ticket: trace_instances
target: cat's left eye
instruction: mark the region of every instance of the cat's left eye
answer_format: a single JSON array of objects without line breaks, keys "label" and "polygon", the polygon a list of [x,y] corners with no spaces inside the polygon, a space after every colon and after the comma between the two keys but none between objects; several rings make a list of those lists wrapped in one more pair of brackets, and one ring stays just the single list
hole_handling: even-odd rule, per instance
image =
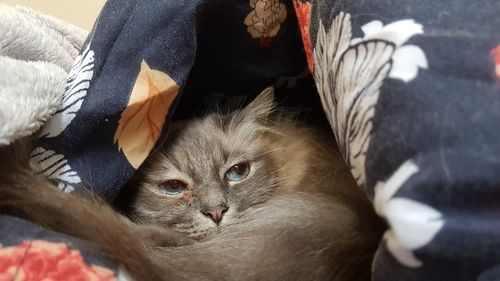
[{"label": "cat's left eye", "polygon": [[159,186],[162,192],[168,195],[175,196],[173,195],[178,195],[187,190],[187,184],[181,181],[177,180],[169,180],[159,184]]},{"label": "cat's left eye", "polygon": [[247,177],[250,171],[250,165],[247,163],[240,163],[231,167],[225,174],[226,179],[231,182],[235,182],[240,181]]}]

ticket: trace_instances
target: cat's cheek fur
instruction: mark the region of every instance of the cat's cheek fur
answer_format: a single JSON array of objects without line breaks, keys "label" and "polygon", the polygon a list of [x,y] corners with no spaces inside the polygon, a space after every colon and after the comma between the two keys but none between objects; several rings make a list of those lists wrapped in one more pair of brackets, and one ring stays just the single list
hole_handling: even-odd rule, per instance
[{"label": "cat's cheek fur", "polygon": [[267,201],[275,193],[277,186],[277,177],[278,173],[276,172],[279,168],[276,162],[273,159],[267,158],[256,161],[252,167],[252,174],[243,182],[234,186],[228,190],[228,196],[235,206],[234,210],[238,212],[242,212],[249,208],[259,205]]}]

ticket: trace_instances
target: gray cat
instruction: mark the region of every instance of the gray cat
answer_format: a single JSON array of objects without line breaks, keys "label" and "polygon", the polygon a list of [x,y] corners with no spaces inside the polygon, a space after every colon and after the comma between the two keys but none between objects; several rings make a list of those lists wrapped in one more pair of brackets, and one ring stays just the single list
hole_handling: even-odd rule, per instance
[{"label": "gray cat", "polygon": [[273,114],[273,89],[266,89],[247,107],[228,114],[214,113],[203,118],[175,124],[166,145],[146,161],[128,188],[133,193],[130,205],[132,223],[95,198],[83,198],[59,192],[50,184],[11,162],[3,164],[2,180],[0,184],[0,207],[8,213],[18,215],[56,230],[94,242],[114,260],[122,264],[136,280],[369,280],[371,259],[380,238],[380,222],[372,211],[370,203],[355,184],[339,153],[322,134],[278,114]]}]

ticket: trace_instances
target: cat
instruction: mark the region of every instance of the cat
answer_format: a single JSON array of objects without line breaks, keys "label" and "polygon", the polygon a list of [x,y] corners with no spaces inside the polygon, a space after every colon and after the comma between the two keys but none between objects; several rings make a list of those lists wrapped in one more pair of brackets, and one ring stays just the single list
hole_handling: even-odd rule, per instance
[{"label": "cat", "polygon": [[131,207],[131,217],[144,223],[158,225],[174,229],[196,239],[215,233],[234,223],[238,223],[248,209],[262,204],[278,194],[286,194],[292,192],[300,192],[304,194],[317,194],[324,193],[333,196],[362,196],[358,188],[353,185],[346,170],[342,171],[343,165],[339,153],[324,135],[283,115],[272,118],[273,106],[273,88],[267,88],[246,108],[228,115],[213,113],[207,116],[178,124],[173,128],[167,145],[151,156],[140,169],[128,189],[136,192],[132,201],[126,204]]},{"label": "cat", "polygon": [[370,202],[356,185],[341,157],[327,137],[316,131],[273,112],[274,108],[272,89],[266,89],[246,107],[228,114],[214,113],[202,118],[174,124],[166,145],[148,159],[125,189],[128,220],[96,197],[85,197],[59,192],[50,182],[32,173],[23,161],[7,156],[13,150],[1,151],[0,172],[0,208],[2,212],[19,216],[52,229],[96,243],[111,259],[123,265],[136,280],[369,280],[371,259],[378,244],[383,226],[373,211]]}]

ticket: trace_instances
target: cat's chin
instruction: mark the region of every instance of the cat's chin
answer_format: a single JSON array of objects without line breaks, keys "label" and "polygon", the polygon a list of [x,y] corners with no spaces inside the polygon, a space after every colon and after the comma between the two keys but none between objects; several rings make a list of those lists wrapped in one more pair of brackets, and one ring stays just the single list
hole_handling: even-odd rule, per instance
[{"label": "cat's chin", "polygon": [[210,240],[217,237],[220,233],[227,231],[233,223],[226,221],[227,222],[222,221],[219,225],[215,225],[209,228],[202,231],[196,231],[189,234],[187,234],[187,237],[196,241],[200,242]]},{"label": "cat's chin", "polygon": [[194,240],[199,242],[209,240],[217,236],[218,233],[220,233],[219,226],[202,232],[192,233],[186,236]]}]

